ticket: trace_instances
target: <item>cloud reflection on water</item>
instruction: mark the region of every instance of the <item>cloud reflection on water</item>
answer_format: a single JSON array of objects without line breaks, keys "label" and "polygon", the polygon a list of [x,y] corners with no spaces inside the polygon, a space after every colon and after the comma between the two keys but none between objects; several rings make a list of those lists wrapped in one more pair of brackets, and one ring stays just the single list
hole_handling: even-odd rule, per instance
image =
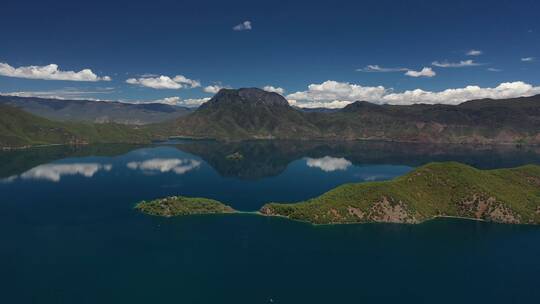
[{"label": "cloud reflection on water", "polygon": [[339,170],[343,171],[350,167],[352,164],[350,161],[344,158],[338,158],[327,156],[320,158],[306,158],[306,166],[314,168],[318,168],[326,172],[331,172]]},{"label": "cloud reflection on water", "polygon": [[129,162],[127,165],[128,168],[134,170],[141,170],[145,172],[159,172],[164,173],[169,172],[173,172],[177,174],[183,174],[200,166],[201,162],[193,159],[185,159],[171,158],[169,159],[155,158],[140,162]]},{"label": "cloud reflection on water", "polygon": [[99,171],[109,171],[113,168],[111,164],[87,163],[73,163],[69,164],[50,164],[40,165],[25,172],[18,176],[12,176],[3,180],[5,182],[11,182],[18,178],[24,179],[43,180],[54,182],[59,182],[63,176],[74,175],[80,175],[89,178],[94,176]]}]

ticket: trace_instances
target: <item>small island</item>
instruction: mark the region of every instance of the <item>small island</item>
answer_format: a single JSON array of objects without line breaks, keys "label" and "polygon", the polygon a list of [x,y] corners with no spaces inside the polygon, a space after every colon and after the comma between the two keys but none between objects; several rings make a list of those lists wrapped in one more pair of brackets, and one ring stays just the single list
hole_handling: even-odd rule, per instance
[{"label": "small island", "polygon": [[226,159],[234,161],[239,161],[244,159],[244,157],[240,152],[236,152],[231,154],[230,154],[226,156]]},{"label": "small island", "polygon": [[236,211],[229,206],[218,201],[206,198],[189,197],[181,196],[172,196],[164,198],[147,201],[142,201],[135,206],[136,209],[146,214],[167,217],[191,215],[216,214],[224,214],[235,213]]}]

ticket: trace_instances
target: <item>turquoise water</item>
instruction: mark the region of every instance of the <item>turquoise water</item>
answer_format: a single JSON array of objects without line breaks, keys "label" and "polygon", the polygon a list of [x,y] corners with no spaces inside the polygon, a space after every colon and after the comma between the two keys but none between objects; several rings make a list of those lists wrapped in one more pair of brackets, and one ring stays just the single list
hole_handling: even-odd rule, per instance
[{"label": "turquoise water", "polygon": [[[313,197],[343,183],[390,179],[408,172],[418,165],[432,161],[456,160],[482,168],[512,167],[527,163],[540,163],[540,152],[529,149],[445,146],[424,146],[372,143],[328,143],[260,142],[225,144],[210,142],[176,142],[142,147],[124,146],[58,147],[0,153],[0,293],[4,303],[369,303],[480,303],[535,302],[540,295],[536,285],[540,267],[540,227],[503,225],[454,220],[439,220],[420,225],[369,224],[365,225],[315,226],[281,219],[249,215],[184,217],[167,219],[142,215],[132,209],[136,201],[171,195],[204,196],[221,200],[240,210],[256,210],[267,201],[296,201]],[[227,158],[236,151],[242,155],[241,161]]]}]

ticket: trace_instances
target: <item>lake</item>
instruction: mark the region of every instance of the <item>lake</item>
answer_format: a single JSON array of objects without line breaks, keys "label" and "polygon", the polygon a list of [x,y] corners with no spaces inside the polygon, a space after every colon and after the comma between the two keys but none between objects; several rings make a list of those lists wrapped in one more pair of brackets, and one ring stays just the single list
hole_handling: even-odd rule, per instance
[{"label": "lake", "polygon": [[240,143],[221,143],[210,141],[173,141],[146,146],[104,145],[73,147],[54,146],[0,153],[0,290],[3,303],[395,303],[482,303],[535,302],[540,296],[537,281],[540,270],[540,226],[504,225],[461,220],[440,219],[419,225],[375,224],[317,226],[281,219],[245,214],[162,218],[143,215],[132,208],[137,201],[173,195],[201,196],[220,200],[241,211],[255,211],[268,201],[293,202],[314,197],[344,183],[385,180],[405,174],[417,166],[434,161],[458,161],[483,169],[510,167],[531,163],[540,164],[540,148],[533,148],[352,142],[257,141]]}]

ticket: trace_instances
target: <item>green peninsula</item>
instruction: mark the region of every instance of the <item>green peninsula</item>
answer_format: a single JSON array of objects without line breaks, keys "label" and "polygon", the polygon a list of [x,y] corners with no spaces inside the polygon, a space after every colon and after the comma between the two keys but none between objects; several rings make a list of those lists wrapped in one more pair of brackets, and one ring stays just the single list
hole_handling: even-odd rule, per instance
[{"label": "green peninsula", "polygon": [[363,223],[372,222],[407,223],[418,223],[438,217],[458,217],[503,223],[526,224],[540,224],[540,165],[530,165],[509,169],[487,170],[479,170],[463,164],[452,162],[432,163],[418,168],[407,174],[389,181],[346,184],[338,187],[318,197],[305,201],[292,204],[270,203],[263,206],[260,211],[264,215],[278,216],[318,224]]},{"label": "green peninsula", "polygon": [[[335,224],[379,222],[416,224],[439,217],[454,217],[510,224],[540,224],[540,165],[528,165],[511,169],[481,170],[454,162],[431,163],[418,168],[405,175],[389,181],[346,184],[329,191],[318,197],[297,203],[267,203],[256,214],[267,216],[279,216],[315,224]],[[213,199],[173,196],[161,199],[139,202],[135,208],[146,214],[169,217],[183,215],[240,213],[231,207]]]},{"label": "green peninsula", "polygon": [[135,208],[144,213],[151,215],[168,217],[188,215],[209,214],[214,214],[235,213],[234,209],[218,201],[206,198],[198,198],[179,196],[168,197],[149,201],[143,201],[137,204]]}]

